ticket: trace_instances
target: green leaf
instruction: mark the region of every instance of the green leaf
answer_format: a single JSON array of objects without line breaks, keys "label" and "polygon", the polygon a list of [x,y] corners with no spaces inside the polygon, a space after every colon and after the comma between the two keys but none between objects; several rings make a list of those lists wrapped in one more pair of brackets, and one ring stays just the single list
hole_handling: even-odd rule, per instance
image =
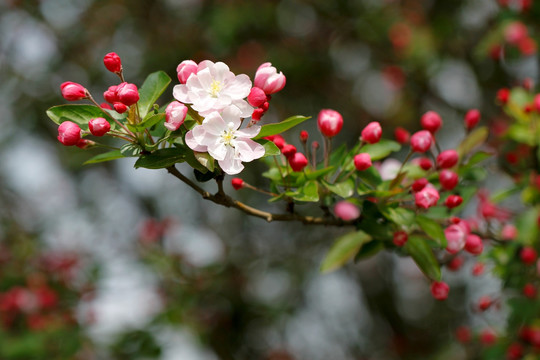
[{"label": "green leaf", "polygon": [[71,121],[79,125],[84,130],[88,130],[88,123],[92,118],[102,117],[108,120],[113,128],[116,124],[112,121],[110,114],[103,109],[93,105],[69,104],[50,107],[46,112],[49,118],[58,125],[65,121]]},{"label": "green leaf", "polygon": [[390,140],[382,139],[377,143],[364,145],[359,151],[359,153],[368,153],[373,161],[380,160],[388,156],[393,152],[397,152],[401,149],[401,145],[397,142]]},{"label": "green leaf", "polygon": [[149,154],[145,154],[138,159],[134,165],[135,168],[144,167],[142,168],[155,169],[166,168],[180,162],[183,162],[186,151],[184,152],[182,148],[178,148],[174,148],[160,149],[153,152]]},{"label": "green leaf", "polygon": [[491,202],[497,203],[507,198],[508,197],[517,193],[521,190],[521,187],[517,186],[515,186],[508,189],[503,189],[494,193],[490,198]]},{"label": "green leaf", "polygon": [[406,226],[410,226],[414,222],[415,216],[414,211],[405,208],[400,207],[396,208],[387,208],[384,212],[385,217],[390,220],[399,225]]},{"label": "green leaf", "polygon": [[384,249],[384,245],[381,241],[377,241],[373,240],[375,241],[371,241],[364,244],[354,258],[354,261],[357,262],[375,255],[376,254],[380,251]]},{"label": "green leaf", "polygon": [[408,240],[404,247],[406,250],[416,263],[422,272],[429,278],[433,280],[440,281],[441,277],[441,273],[439,265],[431,249],[428,244],[423,238],[416,236],[409,236]]},{"label": "green leaf", "polygon": [[475,165],[493,156],[495,154],[482,151],[478,151],[480,152],[477,152],[471,156],[467,163],[467,166],[470,166]]},{"label": "green leaf", "polygon": [[85,165],[103,162],[109,161],[125,157],[121,152],[120,150],[115,150],[104,153],[95,156],[83,163],[83,165]]},{"label": "green leaf", "polygon": [[378,186],[378,185],[382,183],[382,179],[377,169],[373,166],[363,171],[360,171],[356,172],[357,177],[368,184],[369,185],[374,188]]},{"label": "green leaf", "polygon": [[336,240],[332,247],[330,249],[322,263],[320,269],[322,273],[327,273],[337,269],[344,265],[348,261],[355,256],[365,243],[369,243],[372,239],[370,235],[362,231],[356,231],[344,235]]},{"label": "green leaf", "polygon": [[315,202],[319,201],[318,186],[317,182],[313,181],[307,181],[303,187],[299,189],[295,194],[291,194],[294,200],[307,202]]},{"label": "green leaf", "polygon": [[537,222],[539,210],[535,208],[530,208],[530,209],[521,214],[516,220],[515,224],[518,230],[518,241],[522,244],[529,245],[533,245],[538,239],[538,234],[539,232]]},{"label": "green leaf", "polygon": [[311,117],[299,116],[292,116],[281,122],[272,124],[263,125],[259,134],[252,139],[260,139],[264,137],[279,134],[309,119]]},{"label": "green leaf", "polygon": [[309,180],[314,180],[324,176],[334,170],[334,167],[331,166],[329,167],[318,170],[312,171],[311,169],[307,168],[305,170],[306,178]]},{"label": "green leaf", "polygon": [[272,156],[276,156],[281,154],[281,152],[277,146],[271,141],[264,139],[257,139],[259,140],[255,140],[255,141],[263,146],[265,150],[265,153],[263,157]]},{"label": "green leaf", "polygon": [[528,125],[524,124],[514,123],[508,128],[507,135],[513,140],[517,142],[524,143],[531,146],[535,145],[537,140],[535,134]]},{"label": "green leaf", "polygon": [[205,152],[193,152],[195,159],[202,165],[211,172],[213,172],[215,167],[214,160],[209,153]]},{"label": "green leaf", "polygon": [[134,125],[130,125],[128,124],[127,126],[131,131],[136,132],[141,132],[148,128],[150,128],[161,121],[165,118],[165,114],[156,114],[145,118],[147,119],[138,124]]},{"label": "green leaf", "polygon": [[489,129],[485,126],[476,129],[469,134],[460,144],[457,148],[458,153],[460,158],[468,154],[476,147],[482,144],[486,141],[489,134]]},{"label": "green leaf", "polygon": [[120,149],[121,154],[126,157],[137,157],[141,155],[142,149],[137,145],[132,143],[128,143],[123,145]]},{"label": "green leaf", "polygon": [[442,248],[446,248],[447,242],[444,232],[440,224],[434,220],[422,215],[416,215],[416,222],[423,231],[432,239],[437,241]]},{"label": "green leaf", "polygon": [[161,95],[166,89],[171,81],[170,77],[166,73],[162,71],[158,71],[153,73],[148,76],[139,90],[139,94],[140,98],[138,102],[139,114],[144,119],[149,111],[151,110],[154,104]]},{"label": "green leaf", "polygon": [[323,180],[323,183],[326,188],[337,195],[343,198],[348,198],[352,196],[354,194],[355,186],[354,179],[350,178],[345,181],[339,183],[333,184],[331,184]]}]

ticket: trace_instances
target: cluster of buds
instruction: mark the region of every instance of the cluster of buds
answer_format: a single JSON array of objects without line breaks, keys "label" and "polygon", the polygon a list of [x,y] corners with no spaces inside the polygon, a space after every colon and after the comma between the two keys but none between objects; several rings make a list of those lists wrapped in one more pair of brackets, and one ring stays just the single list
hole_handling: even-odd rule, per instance
[{"label": "cluster of buds", "polygon": [[282,72],[277,73],[277,69],[267,62],[261,65],[256,72],[254,80],[254,84],[247,98],[250,105],[256,108],[255,109],[252,114],[252,122],[255,123],[259,121],[269,108],[269,102],[271,99],[271,95],[280,91],[283,89],[286,83],[286,78]]}]

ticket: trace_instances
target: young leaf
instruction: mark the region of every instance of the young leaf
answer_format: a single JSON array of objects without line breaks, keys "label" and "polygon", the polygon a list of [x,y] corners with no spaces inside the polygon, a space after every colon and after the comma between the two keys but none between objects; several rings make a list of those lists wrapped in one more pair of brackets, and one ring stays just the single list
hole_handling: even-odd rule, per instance
[{"label": "young leaf", "polygon": [[166,168],[180,162],[183,162],[185,153],[182,148],[173,148],[160,149],[155,151],[149,154],[145,154],[138,159],[134,165],[135,169],[136,168],[142,167],[150,169],[155,169]]},{"label": "young leaf", "polygon": [[440,281],[441,277],[441,273],[439,265],[431,249],[427,243],[423,238],[416,236],[409,236],[408,240],[404,247],[406,250],[416,263],[422,272],[429,278],[433,280]]},{"label": "young leaf", "polygon": [[308,202],[315,202],[319,201],[318,187],[317,182],[313,181],[308,181],[297,191],[293,193],[287,193],[287,195],[292,196],[294,200]]},{"label": "young leaf", "polygon": [[368,144],[362,147],[358,152],[364,153],[368,153],[373,161],[380,160],[388,156],[393,152],[397,152],[401,149],[401,145],[395,141],[382,139],[378,143],[372,144]]},{"label": "young leaf", "polygon": [[263,138],[264,137],[279,134],[301,123],[310,118],[311,117],[299,116],[292,116],[281,122],[272,124],[262,125],[261,130],[257,136],[253,138],[254,140]]},{"label": "young leaf", "polygon": [[213,172],[215,167],[214,160],[209,153],[203,152],[193,152],[194,155],[198,162],[211,172]]},{"label": "young leaf", "polygon": [[447,241],[442,228],[435,220],[429,218],[419,214],[416,218],[416,222],[419,226],[428,236],[434,240],[436,240],[441,247],[444,248],[447,246]]},{"label": "young leaf", "polygon": [[306,177],[309,180],[314,180],[324,176],[325,175],[333,171],[334,169],[335,168],[331,166],[329,167],[318,170],[313,171],[308,168],[305,169]]},{"label": "young leaf", "polygon": [[92,118],[102,117],[108,120],[111,124],[112,129],[116,125],[112,119],[110,114],[103,109],[93,105],[69,104],[54,106],[48,109],[46,112],[49,118],[58,125],[65,121],[71,121],[79,125],[82,129],[87,130],[88,128],[88,123]]},{"label": "young leaf", "polygon": [[324,186],[332,192],[339,196],[343,198],[348,198],[352,196],[354,194],[355,186],[354,179],[350,178],[345,181],[339,183],[333,184],[331,184],[323,180],[323,182]]},{"label": "young leaf", "polygon": [[117,159],[122,158],[125,156],[119,151],[121,150],[115,150],[104,153],[95,156],[83,163],[83,165],[85,165],[103,162],[109,161]]},{"label": "young leaf", "polygon": [[387,208],[384,212],[385,217],[390,220],[399,225],[409,226],[414,222],[415,216],[414,211],[400,207],[395,208]]},{"label": "young leaf", "polygon": [[488,128],[484,126],[485,127],[480,127],[472,131],[460,144],[457,149],[458,155],[459,153],[459,158],[463,158],[463,157],[471,152],[471,150],[485,142],[489,134]]},{"label": "young leaf", "polygon": [[153,73],[148,76],[139,90],[139,94],[140,98],[138,102],[139,112],[141,118],[145,118],[147,114],[153,106],[157,100],[166,89],[171,81],[170,77],[166,73],[162,71],[158,71]]},{"label": "young leaf", "polygon": [[263,157],[280,155],[281,153],[278,147],[271,141],[263,139],[257,139],[259,140],[255,140],[255,141],[263,146],[265,150],[265,153]]},{"label": "young leaf", "polygon": [[336,240],[332,247],[330,249],[322,263],[320,269],[322,273],[327,273],[337,269],[344,265],[349,260],[355,256],[365,243],[367,243],[372,240],[370,235],[362,231],[356,231],[344,235]]},{"label": "young leaf", "polygon": [[145,129],[150,128],[161,121],[165,119],[165,114],[155,114],[155,115],[148,117],[147,118],[147,119],[140,123],[136,125],[130,125],[128,124],[127,126],[131,131],[138,132],[144,131]]},{"label": "young leaf", "polygon": [[142,149],[137,145],[132,143],[128,143],[123,145],[120,149],[120,151],[123,156],[130,157],[136,157],[140,155],[142,151]]}]

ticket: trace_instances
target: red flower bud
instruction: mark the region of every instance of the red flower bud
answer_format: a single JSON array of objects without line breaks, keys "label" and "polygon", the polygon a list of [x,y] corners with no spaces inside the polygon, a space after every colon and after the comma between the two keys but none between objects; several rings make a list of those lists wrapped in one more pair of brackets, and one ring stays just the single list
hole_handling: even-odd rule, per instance
[{"label": "red flower bud", "polygon": [[537,258],[537,253],[535,249],[529,246],[524,246],[526,247],[523,247],[520,253],[520,258],[522,262],[526,265],[531,265],[535,263]]},{"label": "red flower bud", "polygon": [[478,255],[482,253],[483,249],[483,244],[482,239],[478,236],[474,234],[470,234],[466,236],[465,246],[465,250],[470,253],[474,255]]},{"label": "red flower bud", "polygon": [[323,135],[329,138],[336,136],[341,130],[343,125],[343,119],[340,113],[334,110],[328,109],[324,109],[319,112],[318,118],[318,122],[317,122],[319,130]]},{"label": "red flower bud", "polygon": [[249,104],[253,106],[254,107],[261,107],[266,101],[267,103],[267,97],[263,90],[257,87],[252,87],[252,88],[247,98]]},{"label": "red flower bud", "polygon": [[280,135],[275,135],[271,138],[266,138],[269,140],[270,140],[281,150],[285,144],[285,142],[284,138]]},{"label": "red flower bud", "polygon": [[184,61],[180,63],[177,67],[177,73],[178,79],[181,84],[186,84],[186,83],[188,79],[191,74],[197,74],[198,68],[198,64],[191,60],[184,60]]},{"label": "red flower bud", "polygon": [[75,123],[70,121],[62,122],[58,128],[58,134],[57,138],[63,145],[68,146],[73,146],[77,144],[81,138],[81,131],[80,126]]},{"label": "red flower bud", "polygon": [[88,124],[89,129],[93,136],[102,136],[109,132],[111,127],[109,122],[105,119],[100,117],[99,118],[91,119]]},{"label": "red flower bud", "polygon": [[104,58],[104,64],[106,68],[110,71],[114,73],[118,73],[122,70],[122,66],[120,57],[114,52],[113,52],[106,54]]},{"label": "red flower bud", "polygon": [[485,265],[485,264],[481,262],[478,262],[474,264],[472,268],[472,272],[473,276],[480,276],[484,273]]},{"label": "red flower bud", "polygon": [[413,151],[417,152],[422,153],[426,152],[431,147],[432,143],[432,135],[429,131],[425,130],[421,130],[412,135],[410,141],[411,139],[411,146],[413,150]]},{"label": "red flower bud", "polygon": [[506,88],[499,89],[496,95],[496,100],[501,104],[506,105],[509,99],[510,95],[510,90]]},{"label": "red flower bud", "polygon": [[297,152],[294,155],[287,159],[293,171],[297,172],[301,171],[307,166],[308,162],[308,161],[304,154]]},{"label": "red flower bud", "polygon": [[303,130],[300,133],[300,140],[302,143],[306,143],[309,137],[309,133],[307,131]]},{"label": "red flower bud", "polygon": [[283,146],[281,150],[282,154],[287,158],[294,156],[297,151],[296,147],[295,146],[290,144],[287,144]]},{"label": "red flower bud", "polygon": [[445,169],[440,172],[439,176],[439,180],[441,185],[443,189],[448,190],[452,190],[458,184],[459,180],[459,179],[458,175],[454,172],[450,170]]},{"label": "red flower bud", "polygon": [[433,163],[432,162],[429,158],[424,157],[419,159],[418,160],[418,164],[424,171],[428,171],[429,170],[433,167]]},{"label": "red flower bud", "polygon": [[117,86],[117,94],[119,101],[127,106],[130,106],[136,103],[139,99],[139,95],[137,87],[135,84],[123,82]]},{"label": "red flower bud", "polygon": [[233,178],[231,181],[232,186],[235,190],[239,190],[239,189],[243,188],[244,184],[244,183],[243,179],[239,178]]},{"label": "red flower bud", "polygon": [[475,109],[470,109],[466,114],[464,120],[466,130],[470,130],[476,126],[480,120],[481,116],[479,110]]},{"label": "red flower bud", "polygon": [[95,142],[82,138],[76,143],[78,144],[74,145],[81,149],[85,149],[93,145],[95,145]]},{"label": "red flower bud", "polygon": [[114,110],[121,114],[122,113],[126,112],[128,108],[126,105],[120,102],[117,102],[113,104]]},{"label": "red flower bud", "polygon": [[428,183],[428,180],[425,178],[421,178],[416,180],[415,180],[411,186],[413,191],[414,192],[418,192],[425,188],[425,187]]},{"label": "red flower bud", "polygon": [[404,246],[408,239],[408,234],[404,231],[395,231],[393,235],[393,242],[396,246],[400,247]]},{"label": "red flower bud", "polygon": [[[311,146],[313,150],[317,150],[319,147],[320,146],[318,142],[317,141],[313,141],[311,145]],[[539,218],[538,223],[540,227],[540,215]]]},{"label": "red flower bud", "polygon": [[446,169],[451,168],[457,164],[459,159],[459,155],[458,155],[457,151],[453,150],[454,149],[451,149],[443,151],[437,156],[437,165],[439,168]]},{"label": "red flower bud", "polygon": [[405,144],[409,141],[410,135],[410,133],[405,129],[401,127],[397,127],[394,131],[394,137],[397,142],[401,144]]},{"label": "red flower bud", "polygon": [[454,208],[462,204],[463,200],[461,196],[457,195],[449,195],[446,200],[445,202],[445,206],[450,209]]},{"label": "red flower bud", "polygon": [[440,196],[437,190],[431,187],[426,187],[420,191],[415,193],[415,203],[417,207],[421,208],[426,209],[430,207],[435,206],[440,198]]},{"label": "red flower bud", "polygon": [[71,101],[75,101],[87,98],[88,94],[87,90],[81,85],[77,83],[67,81],[60,85],[62,95],[66,100]]},{"label": "red flower bud", "polygon": [[112,110],[112,107],[108,104],[104,102],[100,104],[100,106],[103,110],[104,109]]},{"label": "red flower bud", "polygon": [[465,260],[464,259],[462,256],[457,256],[453,258],[447,263],[447,268],[452,271],[456,271],[460,269],[462,266]]},{"label": "red flower bud", "polygon": [[471,330],[467,327],[465,326],[461,326],[457,328],[455,333],[456,335],[457,340],[462,343],[469,343],[472,338]]},{"label": "red flower bud", "polygon": [[431,293],[433,297],[437,300],[441,301],[447,299],[450,287],[445,282],[439,281],[434,281],[431,286]]},{"label": "red flower bud", "polygon": [[113,85],[108,88],[108,90],[103,93],[103,96],[106,101],[112,104],[113,104],[120,101],[119,100],[117,94],[117,86]]},{"label": "red flower bud", "polygon": [[494,344],[495,343],[497,339],[496,335],[492,330],[488,329],[484,329],[480,334],[480,340],[482,344],[486,346],[490,346]]},{"label": "red flower bud", "polygon": [[382,129],[379,123],[377,122],[371,122],[362,130],[361,135],[362,140],[370,144],[378,143],[382,135]]},{"label": "red flower bud", "polygon": [[478,301],[478,307],[480,311],[484,311],[488,309],[493,303],[492,299],[488,296],[482,296]]},{"label": "red flower bud", "polygon": [[525,297],[532,299],[536,297],[537,291],[536,287],[532,284],[530,283],[528,283],[524,285],[523,289],[523,293]]},{"label": "red flower bud", "polygon": [[357,170],[360,171],[366,170],[372,166],[371,156],[367,153],[361,153],[354,156],[354,165]]},{"label": "red flower bud", "polygon": [[506,356],[508,360],[518,360],[523,358],[524,352],[523,345],[520,345],[522,344],[515,342],[517,343],[512,343],[508,348],[506,354]]},{"label": "red flower bud", "polygon": [[265,93],[269,95],[281,91],[284,87],[286,83],[286,79],[285,75],[281,72],[277,73],[277,69],[270,65],[272,64],[268,62],[263,64],[257,69],[254,80],[254,85],[257,87],[262,89]]},{"label": "red flower bud", "polygon": [[258,108],[254,110],[252,114],[252,120],[256,122],[260,120],[264,114],[265,113],[264,109],[260,108]]},{"label": "red flower bud", "polygon": [[442,125],[442,120],[439,114],[434,111],[427,111],[421,118],[421,125],[423,129],[427,130],[433,134],[434,133],[439,130]]}]

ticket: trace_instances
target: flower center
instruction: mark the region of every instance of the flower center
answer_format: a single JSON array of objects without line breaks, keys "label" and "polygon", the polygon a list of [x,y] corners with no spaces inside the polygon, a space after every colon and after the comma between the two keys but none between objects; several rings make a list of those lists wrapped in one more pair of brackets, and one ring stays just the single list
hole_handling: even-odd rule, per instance
[{"label": "flower center", "polygon": [[224,130],[222,136],[221,134],[221,139],[224,144],[229,146],[234,147],[233,142],[232,144],[233,140],[237,137],[235,135],[234,124],[230,123],[228,125],[228,129]]},{"label": "flower center", "polygon": [[209,91],[211,96],[215,98],[218,97],[219,93],[222,89],[223,86],[221,82],[216,80],[213,80],[210,86],[210,90]]}]

